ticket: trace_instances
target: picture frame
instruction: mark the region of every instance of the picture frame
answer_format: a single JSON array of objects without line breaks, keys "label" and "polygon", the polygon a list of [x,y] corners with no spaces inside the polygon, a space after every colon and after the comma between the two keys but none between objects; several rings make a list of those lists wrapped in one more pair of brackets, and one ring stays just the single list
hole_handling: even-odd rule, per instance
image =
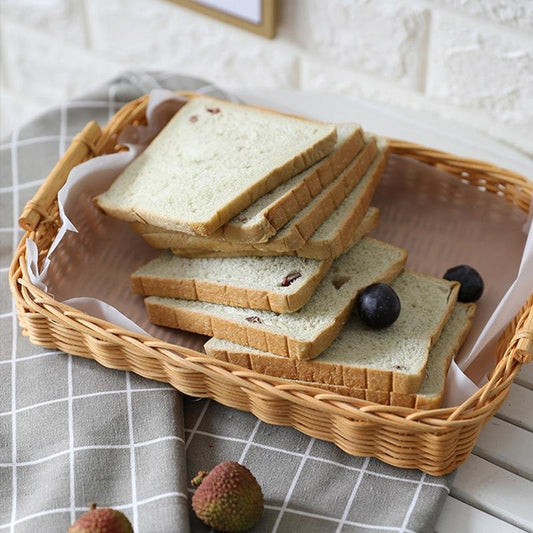
[{"label": "picture frame", "polygon": [[202,14],[209,16],[270,39],[275,38],[275,22],[276,0],[170,0],[173,2]]}]

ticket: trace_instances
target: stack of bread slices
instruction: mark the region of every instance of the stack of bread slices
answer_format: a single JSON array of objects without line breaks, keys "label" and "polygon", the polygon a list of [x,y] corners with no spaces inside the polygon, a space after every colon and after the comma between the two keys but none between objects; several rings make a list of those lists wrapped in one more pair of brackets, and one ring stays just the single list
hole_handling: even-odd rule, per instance
[{"label": "stack of bread slices", "polygon": [[[388,141],[367,133],[357,124],[328,124],[201,96],[190,98],[140,156],[119,176],[110,189],[96,198],[97,205],[108,214],[127,221],[151,246],[164,250],[161,255],[131,275],[132,291],[143,296],[151,322],[213,337],[205,345],[206,354],[271,376],[307,383],[340,394],[385,404],[422,408],[437,408],[442,400],[448,365],[467,335],[473,319],[474,305],[457,303],[459,284],[404,269],[408,253],[402,249],[366,236],[379,224],[379,211],[369,205],[388,160]],[[375,330],[364,325],[353,308],[359,292],[376,282],[389,283],[401,299],[401,311],[397,320],[387,328]]]}]

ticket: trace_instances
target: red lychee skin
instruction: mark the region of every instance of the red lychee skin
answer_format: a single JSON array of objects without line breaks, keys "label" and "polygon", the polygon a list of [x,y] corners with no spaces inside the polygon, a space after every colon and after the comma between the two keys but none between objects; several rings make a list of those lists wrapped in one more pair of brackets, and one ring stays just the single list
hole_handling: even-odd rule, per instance
[{"label": "red lychee skin", "polygon": [[216,466],[204,477],[192,498],[193,509],[200,520],[214,529],[234,533],[246,531],[255,525],[262,516],[263,508],[263,495],[260,487],[255,478],[247,468],[235,462],[225,461]]},{"label": "red lychee skin", "polygon": [[130,522],[123,514],[118,511],[111,508],[97,508],[93,503],[89,511],[79,517],[72,526],[70,526],[67,533],[134,533]]}]

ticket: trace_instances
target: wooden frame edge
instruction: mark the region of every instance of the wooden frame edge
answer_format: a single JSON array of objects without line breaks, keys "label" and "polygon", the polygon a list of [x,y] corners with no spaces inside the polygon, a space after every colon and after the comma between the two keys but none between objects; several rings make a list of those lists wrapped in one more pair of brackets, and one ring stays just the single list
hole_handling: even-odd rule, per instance
[{"label": "wooden frame edge", "polygon": [[276,32],[276,0],[261,0],[261,24],[256,24],[220,10],[204,5],[193,0],[169,0],[172,2],[202,14],[235,26],[242,29],[252,32],[269,39],[274,39]]}]

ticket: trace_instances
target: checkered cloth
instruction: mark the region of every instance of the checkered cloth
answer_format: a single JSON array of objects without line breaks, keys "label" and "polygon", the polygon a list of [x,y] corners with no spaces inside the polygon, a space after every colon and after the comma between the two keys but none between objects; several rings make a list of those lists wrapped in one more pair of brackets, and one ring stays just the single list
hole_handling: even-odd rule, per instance
[{"label": "checkered cloth", "polygon": [[0,223],[0,333],[0,532],[63,532],[92,502],[122,510],[130,519],[136,533],[210,531],[190,513],[188,481],[200,470],[207,470],[223,460],[236,460],[248,466],[261,484],[265,497],[265,513],[254,532],[296,532],[431,531],[450,488],[451,477],[436,478],[416,471],[396,469],[374,459],[349,456],[331,444],[307,437],[293,429],[264,424],[250,414],[230,409],[211,401],[184,397],[170,387],[129,373],[106,369],[96,362],[33,346],[20,333],[8,287],[8,267],[16,245],[23,233],[17,227],[18,214],[73,138],[90,119],[104,125],[122,104],[156,87],[199,90],[206,82],[181,76],[137,72],[125,74],[94,93],[50,111],[15,132],[1,146]]}]

